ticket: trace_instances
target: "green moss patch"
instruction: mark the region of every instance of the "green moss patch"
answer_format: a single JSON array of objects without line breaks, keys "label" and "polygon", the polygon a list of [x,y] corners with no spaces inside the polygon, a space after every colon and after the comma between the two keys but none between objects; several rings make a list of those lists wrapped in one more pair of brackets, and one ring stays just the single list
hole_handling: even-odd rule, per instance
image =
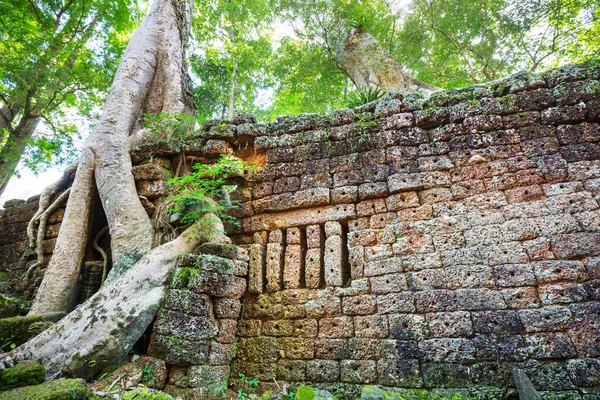
[{"label": "green moss patch", "polygon": [[0,373],[0,390],[5,390],[25,386],[35,385],[43,383],[45,378],[45,369],[41,364],[31,361],[26,361],[19,363],[13,367],[5,370]]},{"label": "green moss patch", "polygon": [[129,391],[125,392],[121,397],[122,400],[173,400],[173,397],[163,392],[158,391],[154,391],[147,388],[142,388]]},{"label": "green moss patch", "polygon": [[460,394],[437,390],[411,389],[407,389],[400,392],[387,391],[374,385],[368,385],[363,387],[360,399],[363,400],[469,400],[469,397],[464,397]]},{"label": "green moss patch", "polygon": [[224,243],[204,243],[197,247],[194,253],[199,254],[207,254],[229,259],[234,259],[236,256],[239,250],[237,245]]},{"label": "green moss patch", "polygon": [[[55,322],[64,316],[64,313],[55,313],[51,314],[30,316],[19,316],[0,319],[0,344],[4,349],[9,348],[13,348],[27,341],[41,332],[40,328],[44,325],[39,322]],[[46,328],[51,324],[46,324]]]},{"label": "green moss patch", "polygon": [[15,389],[0,393],[0,400],[84,400],[88,398],[85,381],[82,379],[59,379],[57,380],[48,382],[38,385],[28,386]]},{"label": "green moss patch", "polygon": [[300,386],[297,391],[295,396],[295,400],[336,400],[336,398],[332,396],[330,392],[306,386]]}]

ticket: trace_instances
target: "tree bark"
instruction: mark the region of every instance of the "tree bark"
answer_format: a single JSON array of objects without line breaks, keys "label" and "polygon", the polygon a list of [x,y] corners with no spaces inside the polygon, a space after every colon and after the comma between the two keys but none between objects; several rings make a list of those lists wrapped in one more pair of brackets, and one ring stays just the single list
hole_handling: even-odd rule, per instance
[{"label": "tree bark", "polygon": [[229,98],[227,117],[228,120],[232,121],[235,114],[235,100],[237,87],[238,63],[235,61],[232,74],[232,79]]},{"label": "tree bark", "polygon": [[31,309],[31,313],[70,311],[74,305],[75,292],[88,238],[90,203],[94,186],[90,171],[92,172],[109,227],[113,265],[107,281],[112,281],[133,265],[152,248],[153,232],[151,222],[139,199],[131,170],[132,164],[129,152],[129,136],[135,123],[143,112],[191,113],[194,109],[185,66],[185,47],[193,1],[165,0],[155,0],[146,18],[133,36],[123,56],[105,105],[101,119],[87,140],[78,171],[70,196],[53,255]]},{"label": "tree bark", "polygon": [[354,29],[347,36],[342,48],[338,49],[336,56],[338,62],[341,67],[359,89],[367,90],[375,86],[387,92],[397,90],[401,90],[409,92],[419,92],[427,95],[441,89],[411,77],[397,61],[393,59],[381,43],[367,31],[360,29]]},{"label": "tree bark", "polygon": [[90,209],[94,193],[94,174],[95,160],[93,152],[89,149],[85,149],[81,157],[63,219],[57,242],[53,251],[53,255],[45,272],[43,280],[38,289],[30,311],[31,314],[41,314],[53,312],[69,311],[75,306],[77,284],[80,271],[80,267],[85,251],[85,244],[89,237],[91,217]]},{"label": "tree bark", "polygon": [[0,195],[2,195],[15,171],[20,160],[31,138],[35,131],[40,120],[40,115],[31,115],[23,116],[17,127],[13,128],[9,127],[3,127],[9,132],[8,137],[6,142],[0,151]]},{"label": "tree bark", "polygon": [[14,120],[17,112],[14,107],[10,107],[7,105],[5,105],[0,108],[0,131],[5,130],[10,133],[12,127],[12,123]]}]

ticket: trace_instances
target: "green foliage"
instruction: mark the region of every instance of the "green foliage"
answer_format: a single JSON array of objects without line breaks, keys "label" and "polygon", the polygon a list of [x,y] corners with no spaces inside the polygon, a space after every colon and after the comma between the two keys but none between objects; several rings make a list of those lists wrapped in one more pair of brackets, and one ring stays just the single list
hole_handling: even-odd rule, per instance
[{"label": "green foliage", "polygon": [[360,106],[379,99],[386,93],[380,89],[380,88],[373,86],[364,90],[358,89],[354,91],[349,93],[347,100],[347,106],[352,108]]},{"label": "green foliage", "polygon": [[369,139],[369,134],[380,125],[377,119],[377,115],[369,113],[361,114],[360,113],[355,115],[357,119],[358,133],[358,144],[365,144]]},{"label": "green foliage", "polygon": [[193,90],[194,100],[198,107],[199,116],[200,122],[212,118],[225,118],[226,104],[227,99],[226,94],[226,90],[231,84],[230,72],[227,67],[222,61],[218,53],[208,52],[204,54],[192,54],[189,60],[191,71],[198,80],[198,84],[194,86]]},{"label": "green foliage", "polygon": [[62,1],[57,0],[41,1],[6,0],[0,3],[0,108],[5,111],[0,126],[5,125],[0,144],[2,150],[0,163],[15,163],[21,158],[23,151],[16,132],[23,130],[26,122],[33,127],[40,119],[43,123],[43,129],[37,129],[34,135],[26,138],[25,165],[36,172],[53,163],[62,163],[74,158],[73,137],[79,135],[79,129],[73,122],[75,113],[86,118],[93,117],[111,82],[121,54],[127,42],[128,35],[139,20],[140,11],[131,0],[84,0]]},{"label": "green foliage", "polygon": [[154,142],[163,141],[167,142],[170,147],[176,150],[180,150],[184,143],[186,138],[195,128],[197,120],[195,117],[180,113],[160,113],[154,117],[152,114],[144,114],[140,125],[144,128],[149,130],[149,134],[144,138],[148,142]]},{"label": "green foliage", "polygon": [[224,119],[230,102],[230,93],[235,84],[234,106],[248,112],[256,110],[259,93],[270,85],[270,75],[266,69],[273,52],[271,22],[275,19],[273,0],[210,0],[197,3],[193,25],[197,45],[191,58],[191,68],[198,86],[193,90],[201,119],[216,118]]},{"label": "green foliage", "polygon": [[442,87],[456,87],[496,79],[520,69],[533,71],[598,56],[598,42],[589,36],[598,30],[599,5],[597,0],[476,0],[467,2],[459,0],[413,0],[409,10],[404,13],[404,21],[395,42],[399,44],[390,50],[402,62],[411,68],[417,78]]},{"label": "green foliage", "polygon": [[182,342],[182,340],[180,336],[176,335],[171,335],[169,338],[169,342],[173,344],[174,345],[180,345]]},{"label": "green foliage", "polygon": [[0,351],[5,351],[9,349],[13,350],[17,346],[14,342],[15,336],[13,335],[7,336],[9,337],[4,338],[2,343],[0,343]]},{"label": "green foliage", "polygon": [[249,400],[250,396],[256,393],[256,390],[260,382],[260,380],[256,378],[252,378],[252,379],[248,377],[244,374],[240,372],[239,377],[243,383],[244,387],[239,389],[238,389],[237,393],[238,399],[243,400]]},{"label": "green foliage", "polygon": [[238,224],[237,220],[229,215],[228,211],[237,207],[236,202],[230,200],[229,193],[235,190],[236,186],[227,184],[228,179],[254,170],[254,168],[248,165],[242,160],[234,156],[222,155],[218,162],[210,164],[195,164],[192,168],[192,174],[173,178],[167,182],[174,194],[169,198],[173,205],[169,211],[180,216],[184,224],[199,223],[201,235],[209,235],[213,226],[213,221],[206,214],[214,214],[223,221]]},{"label": "green foliage", "polygon": [[220,384],[215,387],[214,390],[219,397],[224,398],[227,390],[228,384],[228,379],[224,379],[224,380],[220,382]]},{"label": "green foliage", "polygon": [[153,369],[151,365],[149,364],[148,364],[144,366],[143,371],[142,381],[147,381],[150,379],[153,372]]},{"label": "green foliage", "polygon": [[270,121],[282,115],[298,115],[304,113],[326,113],[344,107],[344,93],[348,84],[348,80],[344,73],[340,70],[325,48],[316,43],[305,40],[286,37],[281,38],[280,45],[272,59],[269,70],[271,75],[273,95],[270,104],[257,111],[257,117],[262,120]]}]

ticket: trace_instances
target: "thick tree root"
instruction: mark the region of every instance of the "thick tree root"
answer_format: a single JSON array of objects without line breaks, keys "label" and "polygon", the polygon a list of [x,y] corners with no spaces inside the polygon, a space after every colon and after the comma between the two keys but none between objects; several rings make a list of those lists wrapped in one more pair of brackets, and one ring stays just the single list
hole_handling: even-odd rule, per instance
[{"label": "thick tree root", "polygon": [[51,327],[9,353],[0,362],[0,370],[10,367],[21,360],[34,360],[43,364],[46,370],[46,379],[51,380],[63,376],[74,376],[91,379],[102,369],[122,361],[152,321],[164,297],[169,276],[180,254],[190,253],[202,242],[231,242],[228,238],[219,234],[224,227],[216,215],[206,215],[207,220],[213,223],[210,236],[201,237],[201,225],[197,222],[176,239],[154,249],[118,278],[108,283],[82,305]]},{"label": "thick tree root", "polygon": [[36,237],[35,228],[39,221],[41,216],[46,210],[49,207],[51,198],[57,193],[67,187],[72,177],[71,176],[76,170],[78,166],[78,163],[73,163],[65,169],[61,178],[52,184],[48,186],[42,191],[38,204],[38,209],[28,224],[27,228],[27,232],[29,240],[29,248],[33,249],[36,245]]},{"label": "thick tree root", "polygon": [[52,257],[47,267],[29,314],[45,314],[51,312],[68,312],[74,307],[76,299],[76,290],[82,262],[85,251],[85,245],[89,234],[92,199],[95,192],[94,182],[95,158],[94,153],[89,149],[85,149],[82,154],[73,184],[70,189],[70,200],[67,205]]},{"label": "thick tree root", "polygon": [[152,223],[154,231],[154,246],[157,246],[176,237],[176,230],[170,223],[170,216],[172,215],[169,211],[173,205],[172,201],[167,200],[156,207],[156,209],[153,216]]},{"label": "thick tree root", "polygon": [[[39,224],[37,232],[37,239],[34,243],[35,247],[36,247],[37,261],[28,268],[26,275],[27,281],[31,278],[33,271],[44,264],[44,252],[43,243],[45,236],[47,222],[49,218],[62,204],[69,196],[70,192],[70,188],[67,188],[46,210],[41,213],[38,218]],[[35,217],[29,222],[34,221]],[[31,244],[31,238],[30,240],[30,246]]]},{"label": "thick tree root", "polygon": [[105,227],[101,229],[95,237],[93,241],[93,248],[101,255],[103,262],[103,271],[102,278],[101,282],[103,283],[105,281],[108,271],[108,257],[106,253],[98,243],[99,239],[105,234],[108,232],[108,226],[105,226]]}]

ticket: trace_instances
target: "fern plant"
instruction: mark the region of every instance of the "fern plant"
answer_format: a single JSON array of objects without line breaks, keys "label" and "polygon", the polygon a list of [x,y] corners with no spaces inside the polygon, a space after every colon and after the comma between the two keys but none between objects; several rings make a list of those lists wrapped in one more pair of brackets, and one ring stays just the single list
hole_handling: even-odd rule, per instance
[{"label": "fern plant", "polygon": [[347,99],[347,107],[354,108],[368,103],[379,99],[386,93],[379,88],[374,86],[366,89],[358,89],[354,91],[349,93]]},{"label": "fern plant", "polygon": [[172,214],[177,214],[183,224],[200,223],[199,235],[211,235],[214,224],[207,215],[214,214],[224,222],[229,222],[235,225],[240,223],[228,213],[238,206],[237,202],[230,200],[229,194],[236,189],[236,185],[227,185],[228,178],[242,175],[256,169],[237,157],[222,154],[218,162],[210,164],[194,164],[191,174],[170,179],[168,184],[173,193],[168,200],[171,205],[168,211]]}]

